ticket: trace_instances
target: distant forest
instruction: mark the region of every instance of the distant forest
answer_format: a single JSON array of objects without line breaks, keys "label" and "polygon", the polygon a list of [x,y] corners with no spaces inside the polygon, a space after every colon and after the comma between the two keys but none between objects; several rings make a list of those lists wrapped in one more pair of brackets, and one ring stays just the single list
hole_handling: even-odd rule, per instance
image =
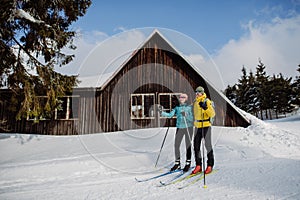
[{"label": "distant forest", "polygon": [[274,74],[271,76],[267,75],[266,70],[266,66],[259,58],[259,62],[256,68],[256,72],[254,74],[250,69],[249,74],[244,66],[242,68],[242,75],[236,84],[232,85],[233,86],[228,85],[225,91],[225,94],[229,99],[232,102],[238,107],[245,111],[254,115],[262,119],[271,119],[283,117],[288,113],[290,113],[299,108],[300,102],[300,65],[298,65],[298,69],[295,69],[295,74],[297,70],[297,74],[293,81],[293,77],[286,77],[282,74]]}]

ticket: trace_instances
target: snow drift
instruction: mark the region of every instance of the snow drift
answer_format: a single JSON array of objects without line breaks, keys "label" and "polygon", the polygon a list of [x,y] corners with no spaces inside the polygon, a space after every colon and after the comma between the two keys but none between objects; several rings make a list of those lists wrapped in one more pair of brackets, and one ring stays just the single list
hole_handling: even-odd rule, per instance
[{"label": "snow drift", "polygon": [[[246,116],[252,120],[252,125],[247,128],[237,128],[213,127],[213,139],[216,163],[215,168],[218,172],[207,177],[206,181],[208,188],[204,190],[202,182],[198,182],[182,190],[178,190],[179,185],[175,184],[165,187],[159,187],[159,180],[168,180],[170,176],[142,183],[135,182],[135,177],[145,178],[157,175],[168,170],[173,163],[173,144],[175,129],[171,127],[157,167],[154,166],[166,128],[138,130],[100,134],[73,136],[50,136],[14,134],[0,134],[0,199],[159,199],[173,198],[177,199],[300,199],[300,114],[287,119],[263,122],[251,116]],[[182,151],[182,163],[184,163],[184,151]]]}]

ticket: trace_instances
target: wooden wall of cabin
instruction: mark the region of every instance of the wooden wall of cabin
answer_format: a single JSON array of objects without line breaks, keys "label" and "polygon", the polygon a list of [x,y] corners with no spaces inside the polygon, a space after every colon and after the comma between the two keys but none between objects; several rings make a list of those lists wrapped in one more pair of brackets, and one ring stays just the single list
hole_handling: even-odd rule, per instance
[{"label": "wooden wall of cabin", "polygon": [[0,128],[0,132],[11,133],[20,133],[35,134],[58,135],[73,135],[78,133],[78,119],[60,120],[40,120],[38,123],[32,120],[23,119],[19,120],[16,120],[16,116],[17,112],[13,107],[11,103],[11,99],[12,91],[8,90],[1,90],[0,93],[1,97],[0,106],[0,121],[1,123]]},{"label": "wooden wall of cabin", "polygon": [[8,90],[1,90],[0,93],[1,100],[0,101],[0,131],[3,132],[12,132],[13,130],[12,121],[14,117],[14,112],[13,112],[9,109],[10,107],[11,92]]},{"label": "wooden wall of cabin", "polygon": [[[139,93],[159,93],[174,92],[172,93],[184,92],[188,94],[191,103],[195,96],[194,90],[197,86],[201,85],[205,88],[208,95],[215,102],[216,114],[215,125],[231,125],[238,126],[240,123],[235,116],[235,110],[230,110],[231,115],[228,115],[227,106],[228,108],[227,102],[214,89],[207,85],[203,78],[185,61],[179,55],[161,49],[149,48],[142,48],[116,75],[102,91],[99,97],[97,97],[98,104],[101,104],[99,111],[98,117],[103,131],[112,131],[142,128],[157,127],[159,124],[153,119],[130,119],[130,94]],[[170,124],[161,122],[161,126],[175,125],[175,120],[170,120]],[[227,123],[232,120],[234,122]]]},{"label": "wooden wall of cabin", "polygon": [[[109,83],[103,90],[102,100],[104,100],[105,104],[102,110],[105,114],[106,118],[101,114],[101,123],[104,131],[128,130],[129,129],[155,127],[159,126],[154,119],[142,119],[134,120],[130,119],[130,109],[129,111],[130,97],[130,93],[157,93],[172,92],[176,93],[181,92],[188,93],[191,103],[195,96],[194,89],[200,85],[204,87],[209,97],[214,101],[216,110],[216,116],[214,125],[225,126],[243,126],[246,124],[240,118],[234,109],[232,109],[220,94],[207,84],[201,76],[185,61],[179,56],[170,51],[165,51],[161,49],[149,48],[143,48],[137,53]],[[166,126],[170,125],[175,126],[175,120],[170,120],[170,122],[159,124]]]},{"label": "wooden wall of cabin", "polygon": [[[171,92],[176,93],[181,92],[185,92],[192,96],[194,95],[194,88],[190,86],[191,77],[187,74],[190,70],[184,62],[172,59],[175,55],[169,52],[165,52],[159,49],[145,48],[139,51],[108,84],[103,90],[97,101],[105,100],[102,110],[108,118],[103,118],[103,112],[98,114],[104,131],[125,130],[139,128],[157,127],[159,123],[154,119],[137,119],[131,120],[130,113],[130,94],[139,93],[156,93],[154,94]],[[175,120],[170,120],[171,125],[175,125]]]},{"label": "wooden wall of cabin", "polygon": [[74,90],[74,94],[79,95],[80,99],[78,115],[78,119],[72,120],[45,120],[37,124],[27,120],[16,121],[8,112],[4,114],[5,106],[1,105],[3,109],[0,113],[3,119],[8,119],[7,126],[13,132],[47,134],[60,135],[83,134],[115,131],[142,128],[147,128],[161,126],[175,126],[175,120],[168,120],[162,119],[159,123],[154,119],[131,119],[130,114],[130,94],[139,93],[178,93],[183,92],[188,94],[191,104],[195,96],[194,89],[200,85],[204,87],[208,96],[214,101],[216,112],[215,125],[224,126],[249,126],[248,122],[242,119],[236,111],[225,101],[223,97],[208,84],[204,80],[200,75],[163,40],[159,37],[153,37],[149,42],[136,53],[110,81],[104,88],[80,88]]}]

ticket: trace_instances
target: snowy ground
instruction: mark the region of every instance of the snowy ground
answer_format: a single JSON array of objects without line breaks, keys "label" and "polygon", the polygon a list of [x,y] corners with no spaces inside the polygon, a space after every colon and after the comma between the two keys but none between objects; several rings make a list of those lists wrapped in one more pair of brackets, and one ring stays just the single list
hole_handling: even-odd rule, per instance
[{"label": "snowy ground", "polygon": [[[252,199],[300,199],[300,114],[289,118],[266,122],[262,122],[252,117],[252,125],[247,128],[231,128],[213,127],[213,137],[216,163],[215,168],[218,172],[206,177],[207,188],[204,190],[202,181],[182,190],[177,190],[181,183],[159,188],[159,180],[166,181],[167,177],[147,182],[139,183],[135,181],[135,176],[141,179],[156,175],[168,170],[173,161],[173,141],[175,129],[171,128],[168,136],[157,167],[154,166],[166,129],[158,129],[138,130],[114,133],[88,135],[67,137],[68,136],[50,136],[11,134],[0,134],[0,199],[168,199],[241,199],[245,200]],[[184,164],[184,154],[182,160]]]}]

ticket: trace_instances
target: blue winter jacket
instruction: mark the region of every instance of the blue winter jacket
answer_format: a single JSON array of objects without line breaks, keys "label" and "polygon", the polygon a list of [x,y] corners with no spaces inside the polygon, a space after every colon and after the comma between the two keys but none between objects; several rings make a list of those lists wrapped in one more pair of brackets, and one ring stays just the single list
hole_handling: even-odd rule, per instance
[{"label": "blue winter jacket", "polygon": [[[181,105],[177,106],[169,113],[163,111],[161,115],[164,117],[172,118],[175,114],[177,116],[176,125],[177,128],[182,128],[193,127],[193,120],[192,107],[191,105],[183,104],[179,104]],[[184,118],[181,112],[184,111],[186,116],[185,115],[186,120],[186,124]]]}]

